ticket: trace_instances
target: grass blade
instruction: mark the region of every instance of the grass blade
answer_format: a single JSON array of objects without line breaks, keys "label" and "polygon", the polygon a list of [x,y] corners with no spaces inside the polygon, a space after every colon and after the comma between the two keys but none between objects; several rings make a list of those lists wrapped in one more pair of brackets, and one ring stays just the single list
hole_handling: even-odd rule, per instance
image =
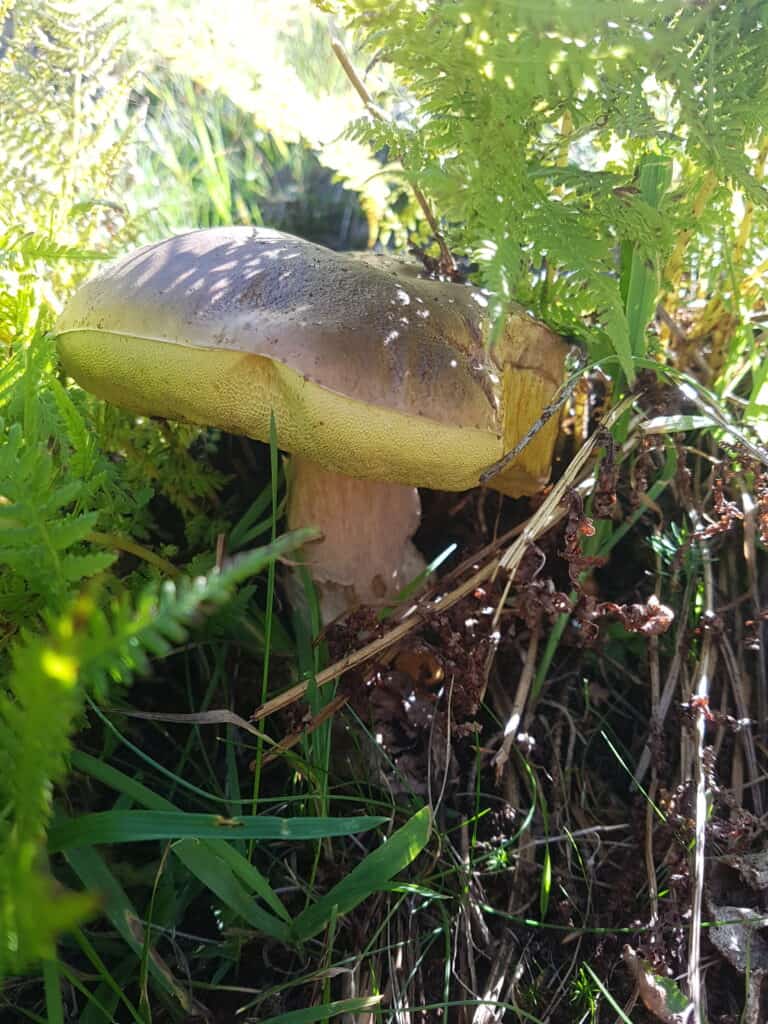
[{"label": "grass blade", "polygon": [[313,1024],[317,1022],[327,1020],[342,1013],[354,1013],[377,1008],[383,996],[373,996],[341,1000],[319,1006],[311,1007],[282,1014],[265,1019],[261,1024]]},{"label": "grass blade", "polygon": [[196,877],[229,908],[256,930],[282,943],[289,943],[289,924],[264,910],[255,903],[252,896],[227,864],[209,847],[194,839],[185,839],[173,845],[173,852],[191,873]]},{"label": "grass blade", "polygon": [[324,928],[333,916],[339,916],[351,910],[373,893],[380,890],[385,883],[414,860],[427,843],[431,828],[431,811],[426,805],[381,846],[370,854],[324,896],[306,909],[295,920],[292,929],[293,935],[299,942],[311,938]]},{"label": "grass blade", "polygon": [[[214,828],[215,839],[199,837],[195,842],[183,840],[174,844],[173,852],[204,885],[251,926],[284,942],[290,941],[287,912],[261,872],[227,842],[221,843],[216,839],[231,839],[233,832],[244,839],[250,834],[243,829],[216,825],[217,817],[207,814],[187,814],[177,811],[172,804],[135,780],[81,752],[73,754],[73,765],[140,803],[151,806],[151,811],[115,811],[85,816],[70,822],[56,822],[49,834],[49,840],[69,853],[77,847],[66,846],[67,833],[63,830],[72,825],[84,827],[83,822],[90,818],[93,828],[88,841],[93,842],[101,822],[106,818],[108,827],[117,829],[123,838],[118,839],[104,827],[101,841],[108,842],[179,838],[180,819],[202,820],[208,829]],[[274,833],[267,838],[292,839],[316,839],[362,831],[389,820],[385,818],[311,819],[286,819],[255,816],[236,820],[257,823],[269,822]],[[166,822],[166,830],[161,834],[135,833],[142,819],[146,821]],[[261,898],[275,913],[269,913],[254,904],[254,895]],[[125,825],[133,819],[133,825]]]},{"label": "grass blade", "polygon": [[46,1014],[49,1024],[64,1024],[64,1011],[61,990],[61,980],[58,961],[54,960],[45,960],[42,966],[45,992]]},{"label": "grass blade", "polygon": [[107,844],[190,838],[214,840],[243,839],[297,841],[315,840],[364,832],[385,823],[390,819],[378,816],[343,818],[283,818],[271,816],[241,816],[230,818],[202,813],[187,813],[175,810],[153,810],[131,811],[116,810],[84,815],[78,818],[58,818],[50,829],[48,847],[51,853],[78,847]]},{"label": "grass blade", "polygon": [[[635,246],[626,265],[627,274],[625,307],[633,356],[645,356],[647,347],[646,336],[647,327],[653,316],[660,285],[660,270],[657,257],[650,261],[647,253],[642,252]],[[643,157],[640,162],[637,182],[641,199],[654,209],[659,207],[671,182],[672,164],[668,157],[650,154]]]},{"label": "grass blade", "polygon": [[[156,810],[176,810],[173,804],[161,797],[139,782],[114,768],[83,752],[77,751],[72,754],[72,766],[85,772],[135,802]],[[226,862],[237,877],[248,887],[249,891],[262,899],[282,920],[289,921],[289,915],[261,872],[236,850],[227,844],[218,843],[210,846],[210,855]],[[201,847],[207,846],[209,841],[200,840]],[[217,865],[214,859],[212,867]]]},{"label": "grass blade", "polygon": [[632,1024],[632,1022],[595,972],[594,972],[589,964],[584,964],[584,967],[592,979],[611,1007],[618,1015],[619,1020],[625,1024]]},{"label": "grass blade", "polygon": [[[66,857],[69,865],[87,889],[99,892],[102,898],[103,912],[123,939],[137,956],[141,956],[143,942],[137,937],[132,926],[140,922],[140,918],[123,888],[96,851],[91,849],[68,850]],[[196,1008],[196,1004],[160,958],[154,955],[149,962],[149,971],[153,979],[164,991],[173,996],[187,1013],[192,1013]]]},{"label": "grass blade", "polygon": [[81,1011],[79,1024],[112,1024],[116,1017],[117,1006],[122,1001],[134,1022],[144,1024],[138,1012],[124,992],[135,975],[135,962],[132,953],[125,957],[114,968],[109,969],[82,930],[78,929],[75,933],[75,938],[81,950],[93,966],[97,975],[102,979],[95,991],[89,993],[88,1003]]}]

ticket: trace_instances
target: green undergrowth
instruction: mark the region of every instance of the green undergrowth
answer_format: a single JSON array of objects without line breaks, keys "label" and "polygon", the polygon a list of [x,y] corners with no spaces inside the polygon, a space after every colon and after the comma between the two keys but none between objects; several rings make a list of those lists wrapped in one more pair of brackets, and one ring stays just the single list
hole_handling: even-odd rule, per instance
[{"label": "green undergrowth", "polygon": [[[75,7],[20,2],[0,9],[8,17],[0,56],[0,95],[5,112],[0,142],[17,163],[0,171],[0,519],[0,808],[0,1017],[48,1021],[189,1020],[200,1008],[196,979],[224,992],[253,934],[297,953],[373,893],[384,890],[428,843],[432,817],[419,800],[406,807],[331,792],[328,780],[329,727],[316,730],[297,756],[305,766],[283,792],[261,786],[261,761],[275,741],[242,718],[277,677],[289,681],[293,661],[309,679],[320,663],[317,610],[308,578],[309,621],[291,619],[276,603],[276,563],[291,558],[312,532],[279,535],[284,493],[277,450],[253,473],[253,451],[222,459],[223,438],[197,429],[137,419],[97,402],[60,376],[52,331],[58,307],[95,264],[146,237],[155,216],[141,214],[141,190],[129,191],[139,168],[136,64],[125,48],[123,30],[106,15],[84,19]],[[231,174],[244,189],[249,176],[207,131],[245,131],[249,119],[215,96],[208,99],[218,116],[205,121],[202,102],[180,111],[188,85],[172,109],[170,84],[162,97],[168,117],[186,117],[209,164],[178,147],[180,203],[204,189],[220,223],[239,215],[242,192],[222,194]],[[193,981],[163,946],[182,920],[209,916],[222,944],[204,943]],[[360,855],[334,883],[315,885],[319,866],[343,838],[354,836]],[[299,894],[279,895],[271,879],[296,849]],[[195,724],[132,719],[132,709],[158,705],[165,711],[184,708]],[[288,149],[263,136],[259,160],[287,166]],[[166,222],[189,221],[189,208],[165,208]],[[234,464],[247,476],[249,460],[253,484],[232,485]],[[170,145],[180,147],[181,129],[164,122]],[[131,696],[131,684],[154,675],[147,692]],[[301,173],[300,145],[292,145],[293,174]],[[344,1000],[335,1013],[377,1002]],[[236,706],[226,721],[206,712]],[[261,220],[255,204],[245,220]],[[246,678],[235,686],[232,665]]]},{"label": "green undergrowth", "polygon": [[[285,482],[276,442],[261,447],[212,431],[129,416],[90,397],[61,374],[52,329],[66,295],[101,261],[176,226],[268,222],[336,242],[359,241],[363,219],[302,143],[267,136],[231,98],[154,62],[148,79],[109,12],[85,19],[75,3],[0,2],[0,152],[0,512],[0,1018],[54,1022],[184,1021],[208,1015],[285,1024],[411,1012],[454,1020],[621,1020],[634,984],[618,969],[624,941],[674,952],[658,969],[683,975],[690,835],[680,807],[692,777],[680,723],[653,722],[666,755],[634,789],[633,776],[658,706],[647,679],[684,665],[675,707],[688,699],[702,653],[709,556],[695,523],[717,521],[717,472],[731,499],[755,493],[767,405],[764,318],[766,105],[758,3],[725,6],[617,3],[609,25],[596,3],[556,3],[548,13],[528,4],[329,3],[368,47],[353,58],[389,61],[388,119],[368,118],[354,126],[394,181],[391,207],[365,222],[384,236],[415,216],[400,208],[402,182],[426,190],[450,244],[473,260],[497,300],[515,297],[583,348],[594,426],[598,396],[619,398],[643,373],[652,432],[626,414],[602,447],[595,474],[618,507],[603,516],[588,497],[576,570],[562,559],[563,537],[541,540],[548,579],[575,602],[590,594],[623,605],[625,619],[602,622],[598,647],[575,634],[590,624],[558,606],[532,626],[509,597],[496,661],[482,657],[484,701],[455,734],[412,732],[394,754],[355,702],[332,724],[322,712],[343,689],[314,683],[331,655],[309,577],[304,611],[291,611],[281,593],[279,566],[293,561],[306,533],[282,534]],[[459,499],[424,529],[434,567],[459,542],[458,561],[531,512],[488,495]],[[766,554],[753,527],[749,566],[732,530],[717,565],[721,612],[743,641],[742,603]],[[468,595],[462,623],[437,614],[419,639],[441,657],[503,591],[497,578]],[[529,657],[533,659],[525,736],[497,769],[513,694]],[[627,629],[625,609],[654,593],[675,613],[674,632],[655,635]],[[650,920],[647,863],[637,872],[644,814],[669,844],[651,872],[662,916]],[[304,706],[265,723],[248,720],[257,704],[298,680],[308,683]],[[581,443],[577,391],[565,410],[569,435],[558,473]],[[344,635],[345,651],[370,641],[380,623],[365,622]],[[302,735],[276,762],[269,756],[288,730]],[[681,383],[686,400],[670,411],[664,400]],[[738,648],[743,678],[757,669]],[[745,772],[758,795],[756,759]]]}]

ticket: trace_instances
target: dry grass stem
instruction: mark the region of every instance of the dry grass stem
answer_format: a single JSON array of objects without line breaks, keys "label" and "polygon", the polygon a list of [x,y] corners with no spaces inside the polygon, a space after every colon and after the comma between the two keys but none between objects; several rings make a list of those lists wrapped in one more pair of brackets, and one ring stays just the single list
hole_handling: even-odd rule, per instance
[{"label": "dry grass stem", "polygon": [[[760,774],[754,735],[749,717],[750,695],[745,689],[745,674],[739,665],[728,635],[724,633],[717,638],[720,651],[734,698],[737,718],[746,726],[740,730],[739,735],[747,764],[749,781],[752,788],[752,796],[754,812],[760,818],[764,812],[763,793],[758,781]],[[741,797],[737,794],[739,802]]]},{"label": "dry grass stem", "polygon": [[[715,665],[716,655],[712,630],[706,629],[703,634],[699,661],[696,669],[694,695],[703,705],[697,712],[695,721],[694,776],[696,785],[695,806],[695,824],[691,879],[692,887],[692,901],[688,956],[688,986],[694,1009],[694,1024],[704,1024],[704,999],[701,970],[701,936],[705,867],[706,827],[709,809],[708,774],[705,764],[705,742],[706,720],[704,709],[709,699],[710,687]],[[714,615],[714,584],[711,558],[708,543],[699,541],[703,564],[704,601],[703,618]],[[694,532],[702,530],[702,524],[697,511],[690,507],[689,514]]]},{"label": "dry grass stem", "polygon": [[[527,524],[521,536],[509,547],[500,560],[499,567],[507,572],[510,578],[505,594],[506,598],[512,580],[529,545],[545,532],[554,520],[566,494],[578,481],[582,472],[586,467],[595,449],[599,446],[602,432],[611,428],[631,407],[633,400],[632,396],[628,396],[616,405],[609,413],[601,425],[582,447]],[[496,621],[501,612],[497,608]]]},{"label": "dry grass stem", "polygon": [[[628,397],[612,409],[601,426],[577,454],[565,472],[540,507],[523,528],[519,537],[502,556],[493,558],[450,592],[413,606],[407,617],[382,636],[340,660],[316,675],[315,684],[320,687],[338,678],[351,669],[375,657],[395,644],[428,619],[432,613],[445,611],[493,577],[500,567],[511,575],[503,594],[508,595],[512,579],[528,546],[563,516],[561,503],[568,489],[577,485],[582,471],[587,465],[599,441],[601,430],[608,429],[631,407],[632,398]],[[254,710],[250,721],[259,721],[303,698],[309,684],[304,680],[273,698]],[[502,602],[496,610],[494,625],[500,615]]]},{"label": "dry grass stem", "polygon": [[519,727],[528,697],[535,672],[536,660],[541,629],[541,625],[539,621],[530,633],[528,648],[511,710],[505,724],[503,741],[493,760],[497,785],[499,784],[504,767],[508,760],[511,749],[516,740]]},{"label": "dry grass stem", "polygon": [[330,701],[314,716],[310,720],[303,723],[301,731],[290,733],[277,743],[263,758],[262,764],[265,766],[280,757],[294,746],[304,737],[315,731],[344,707],[348,700],[348,696],[342,694],[335,697]]},{"label": "dry grass stem", "polygon": [[[388,121],[389,117],[383,109],[376,104],[355,69],[342,43],[337,38],[331,38],[331,46],[333,51],[348,78],[365,105],[370,115],[379,120]],[[455,272],[457,268],[455,261],[439,228],[436,219],[429,203],[424,194],[413,181],[409,173],[404,168],[414,195],[422,210],[441,252],[441,264],[446,272]]]},{"label": "dry grass stem", "polygon": [[[687,643],[688,626],[684,616],[679,617],[673,657],[667,675],[663,690],[659,699],[652,724],[650,739],[644,748],[634,773],[635,784],[641,785],[650,766],[652,755],[651,743],[654,736],[660,735],[665,720],[670,708],[679,681],[685,658],[688,652]],[[681,605],[682,608],[690,608],[697,580],[691,575],[687,581]]]},{"label": "dry grass stem", "polygon": [[765,653],[768,649],[768,622],[760,617],[761,603],[758,577],[756,537],[757,531],[757,510],[752,497],[745,488],[741,496],[743,515],[743,552],[746,565],[752,613],[759,644],[759,653],[756,659],[758,688],[756,696],[757,718],[756,729],[757,737],[764,741],[768,727],[768,658]]}]

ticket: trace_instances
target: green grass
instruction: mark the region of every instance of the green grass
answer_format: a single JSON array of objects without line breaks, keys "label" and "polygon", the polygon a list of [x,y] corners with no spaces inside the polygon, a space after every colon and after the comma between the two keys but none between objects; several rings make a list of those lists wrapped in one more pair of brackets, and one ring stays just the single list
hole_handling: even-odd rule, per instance
[{"label": "green grass", "polygon": [[[51,4],[19,4],[6,33],[18,45],[0,57],[1,144],[15,158],[0,173],[0,958],[2,1018],[89,1024],[189,1021],[203,1005],[223,1018],[277,1022],[432,1019],[527,1021],[623,1021],[635,982],[620,960],[625,941],[657,952],[666,970],[685,977],[692,841],[686,797],[695,766],[685,708],[710,628],[720,655],[709,683],[719,752],[709,826],[724,851],[762,841],[764,745],[727,717],[760,720],[767,698],[750,630],[760,634],[766,542],[743,494],[765,515],[766,382],[761,238],[767,221],[755,193],[712,184],[700,153],[680,153],[672,135],[652,144],[640,133],[592,185],[577,166],[541,165],[530,180],[549,204],[593,222],[592,242],[608,247],[613,324],[627,327],[607,344],[599,306],[580,307],[578,279],[554,256],[519,283],[525,295],[591,345],[585,373],[594,407],[610,374],[615,396],[641,372],[674,389],[645,397],[650,426],[625,415],[616,427],[618,512],[582,538],[582,554],[608,560],[571,583],[563,557],[562,529],[534,538],[546,560],[533,582],[512,586],[493,641],[489,623],[506,581],[490,574],[455,606],[443,599],[402,643],[407,653],[440,658],[453,707],[476,686],[486,698],[447,734],[439,715],[419,725],[419,714],[446,711],[449,699],[404,688],[394,649],[333,685],[315,685],[332,656],[361,647],[393,622],[394,607],[340,637],[324,634],[312,581],[304,573],[305,611],[290,610],[280,572],[307,536],[283,535],[286,484],[275,436],[266,448],[209,431],[131,417],[91,398],[60,376],[50,335],[56,306],[101,257],[178,227],[269,221],[317,237],[350,237],[342,222],[364,223],[354,196],[332,183],[308,148],[271,137],[229,98],[159,69],[138,85],[108,17],[65,20]],[[431,499],[424,533],[432,582],[446,595],[468,575],[452,568],[505,529],[535,522],[531,507],[487,494]],[[583,643],[589,614],[541,612],[539,646],[529,643],[535,602],[557,588],[576,600],[642,604],[655,589],[676,615],[671,631],[655,638],[601,618],[597,645]],[[537,652],[519,737],[498,777],[494,763],[528,650]],[[305,703],[252,725],[252,710],[299,679],[308,683]],[[500,216],[496,193],[471,197],[462,183],[467,225]],[[714,15],[697,46],[717,61],[733,39]],[[734,976],[714,957],[706,977],[714,1015]],[[702,623],[706,564],[713,571],[719,621]],[[715,507],[715,479],[747,514],[743,522]],[[312,732],[305,725],[346,694],[351,704]],[[136,146],[133,117],[144,95],[148,144]],[[730,174],[759,174],[764,141]],[[553,138],[564,145],[572,115],[558,102]],[[673,682],[672,713],[658,720],[658,688]],[[408,714],[382,718],[378,699],[410,702]],[[451,159],[423,183],[444,196]],[[491,264],[501,284],[514,256],[500,247]],[[277,760],[266,760],[276,743],[296,731],[300,741]],[[575,419],[566,423],[560,469],[571,461]],[[479,170],[489,170],[486,127],[475,139]],[[634,785],[645,744],[654,750],[648,779]],[[651,321],[660,302],[684,339]],[[650,881],[658,888],[659,920],[650,921]],[[606,206],[615,199],[628,219],[615,225]],[[662,217],[677,235],[645,234]],[[572,161],[594,145],[578,136]]]}]

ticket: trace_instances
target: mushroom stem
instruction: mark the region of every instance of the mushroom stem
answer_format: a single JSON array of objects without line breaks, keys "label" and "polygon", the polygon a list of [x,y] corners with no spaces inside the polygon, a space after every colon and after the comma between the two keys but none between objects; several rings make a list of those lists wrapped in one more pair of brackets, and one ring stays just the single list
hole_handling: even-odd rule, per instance
[{"label": "mushroom stem", "polygon": [[323,620],[327,622],[360,604],[380,605],[389,600],[424,568],[425,563],[410,541],[419,524],[420,502],[418,491],[413,487],[350,477],[326,470],[310,460],[295,455],[291,458],[287,523],[290,530],[311,524],[322,531],[324,538],[305,547],[304,556],[317,588]]}]

